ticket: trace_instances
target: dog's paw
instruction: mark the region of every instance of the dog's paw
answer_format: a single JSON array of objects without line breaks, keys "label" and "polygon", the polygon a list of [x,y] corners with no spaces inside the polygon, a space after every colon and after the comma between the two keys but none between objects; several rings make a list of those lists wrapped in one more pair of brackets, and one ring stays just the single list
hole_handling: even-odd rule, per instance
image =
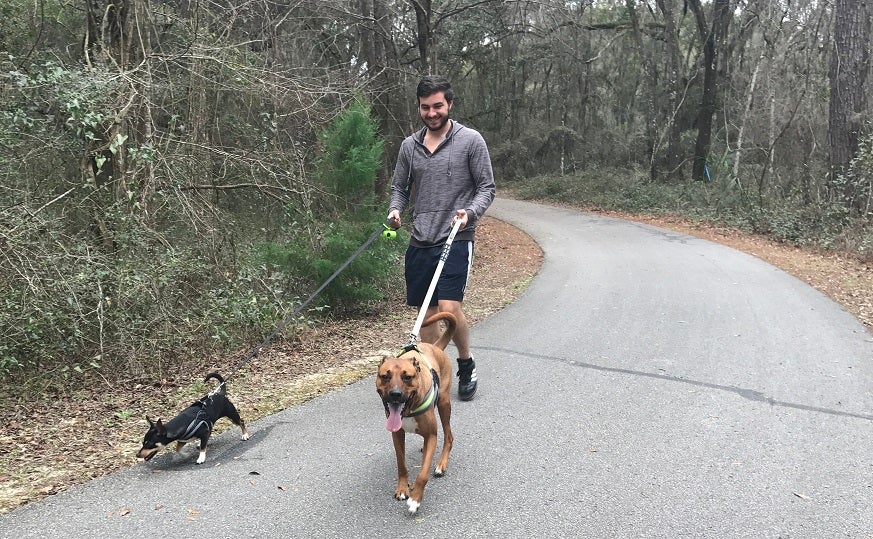
[{"label": "dog's paw", "polygon": [[436,467],[434,471],[434,477],[442,477],[446,474],[446,470],[439,467]]},{"label": "dog's paw", "polygon": [[414,500],[414,499],[411,498],[407,500],[407,502],[408,510],[410,514],[415,514],[420,506],[420,502]]},{"label": "dog's paw", "polygon": [[241,436],[241,440],[248,440],[250,437],[249,433],[243,433]]},{"label": "dog's paw", "polygon": [[205,453],[200,453],[196,461],[196,465],[197,463],[198,465],[204,463],[206,459]]}]

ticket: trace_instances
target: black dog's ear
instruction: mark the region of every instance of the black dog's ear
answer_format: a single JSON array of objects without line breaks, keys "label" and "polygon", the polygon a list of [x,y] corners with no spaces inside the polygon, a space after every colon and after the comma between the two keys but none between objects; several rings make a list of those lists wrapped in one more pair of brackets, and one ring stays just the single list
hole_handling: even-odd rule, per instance
[{"label": "black dog's ear", "polygon": [[156,423],[153,425],[156,427],[158,434],[165,435],[167,431],[161,420],[162,419],[158,419]]}]

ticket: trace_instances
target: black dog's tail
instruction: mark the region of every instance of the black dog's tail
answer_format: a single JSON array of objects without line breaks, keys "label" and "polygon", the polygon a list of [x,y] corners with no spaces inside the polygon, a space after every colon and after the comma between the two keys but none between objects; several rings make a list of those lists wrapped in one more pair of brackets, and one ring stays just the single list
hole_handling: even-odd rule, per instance
[{"label": "black dog's tail", "polygon": [[208,382],[208,381],[213,378],[219,381],[219,393],[226,394],[226,388],[225,379],[217,372],[211,372],[204,378],[204,382]]}]

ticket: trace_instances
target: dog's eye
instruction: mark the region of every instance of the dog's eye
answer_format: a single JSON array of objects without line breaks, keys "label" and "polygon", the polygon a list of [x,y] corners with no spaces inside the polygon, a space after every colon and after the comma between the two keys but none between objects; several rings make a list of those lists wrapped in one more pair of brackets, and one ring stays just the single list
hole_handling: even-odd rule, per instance
[{"label": "dog's eye", "polygon": [[413,377],[412,375],[407,374],[403,374],[401,377],[404,382],[408,382],[412,381]]},{"label": "dog's eye", "polygon": [[380,378],[384,381],[389,381],[391,377],[392,376],[388,373],[382,373],[384,374],[380,374]]}]

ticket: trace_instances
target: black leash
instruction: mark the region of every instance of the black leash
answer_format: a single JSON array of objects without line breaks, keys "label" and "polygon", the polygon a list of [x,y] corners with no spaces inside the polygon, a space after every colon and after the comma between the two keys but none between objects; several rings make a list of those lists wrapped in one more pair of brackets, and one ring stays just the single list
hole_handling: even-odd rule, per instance
[{"label": "black leash", "polygon": [[232,379],[245,366],[259,354],[261,350],[271,342],[290,322],[294,318],[325,288],[357,257],[380,235],[390,239],[396,237],[396,229],[392,225],[394,220],[390,219],[371,235],[337,270],[295,310],[290,314],[258,345],[249,350],[242,363],[227,376],[210,394],[211,395],[216,393]]}]

